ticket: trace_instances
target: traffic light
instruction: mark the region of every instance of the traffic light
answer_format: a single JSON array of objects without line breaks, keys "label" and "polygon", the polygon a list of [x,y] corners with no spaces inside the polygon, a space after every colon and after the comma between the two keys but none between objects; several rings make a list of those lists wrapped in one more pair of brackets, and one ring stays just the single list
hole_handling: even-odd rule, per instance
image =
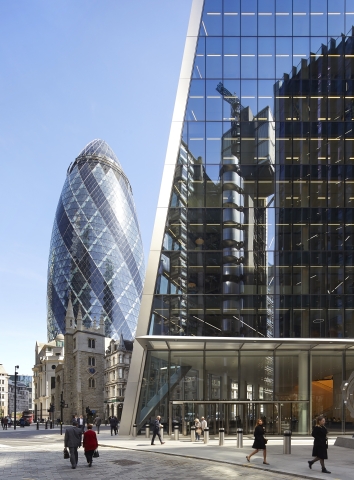
[{"label": "traffic light", "polygon": [[54,412],[55,408],[54,404],[50,404],[50,408],[48,410],[49,414],[50,413]]},{"label": "traffic light", "polygon": [[60,405],[61,408],[64,408],[65,406],[65,401],[63,400],[61,400]]}]

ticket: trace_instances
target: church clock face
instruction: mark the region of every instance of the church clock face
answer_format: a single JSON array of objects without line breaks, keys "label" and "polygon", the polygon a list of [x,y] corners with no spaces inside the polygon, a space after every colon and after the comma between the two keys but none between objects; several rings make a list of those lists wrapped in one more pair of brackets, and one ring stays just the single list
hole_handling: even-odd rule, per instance
[{"label": "church clock face", "polygon": [[89,367],[89,373],[94,374],[96,372],[95,368],[91,367],[90,369]]}]

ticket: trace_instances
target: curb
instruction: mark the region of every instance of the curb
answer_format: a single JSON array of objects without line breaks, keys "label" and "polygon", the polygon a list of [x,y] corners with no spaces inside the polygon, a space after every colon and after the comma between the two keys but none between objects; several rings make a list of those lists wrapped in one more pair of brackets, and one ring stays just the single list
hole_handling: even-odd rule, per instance
[{"label": "curb", "polygon": [[[187,458],[194,459],[202,461],[207,461],[222,464],[226,464],[232,466],[236,466],[251,469],[270,472],[281,475],[286,475],[295,477],[303,479],[307,479],[312,480],[321,479],[322,477],[313,476],[309,476],[301,474],[279,470],[274,470],[270,468],[265,468],[261,466],[252,465],[226,461],[220,460],[215,460],[207,458],[202,458],[198,456],[192,455],[183,455],[176,453],[171,453],[162,451],[154,450],[153,452],[158,454],[175,457]],[[107,445],[99,443],[99,447],[113,448],[117,449],[133,451],[143,451],[147,453],[151,453],[151,450],[138,450],[133,448],[118,446]]]}]

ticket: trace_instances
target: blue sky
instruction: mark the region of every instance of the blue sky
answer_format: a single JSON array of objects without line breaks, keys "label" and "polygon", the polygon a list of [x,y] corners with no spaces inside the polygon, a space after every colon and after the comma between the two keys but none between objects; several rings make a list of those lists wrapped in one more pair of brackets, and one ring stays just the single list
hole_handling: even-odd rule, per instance
[{"label": "blue sky", "polygon": [[15,0],[0,0],[0,109],[1,187],[0,191],[1,219],[0,279],[1,317],[0,321],[1,335],[0,361],[10,374],[18,363],[20,374],[31,374],[36,340],[46,342],[46,286],[48,253],[55,211],[68,167],[85,145],[95,138],[103,138],[115,152],[132,186],[147,260],[185,39],[192,0]]}]

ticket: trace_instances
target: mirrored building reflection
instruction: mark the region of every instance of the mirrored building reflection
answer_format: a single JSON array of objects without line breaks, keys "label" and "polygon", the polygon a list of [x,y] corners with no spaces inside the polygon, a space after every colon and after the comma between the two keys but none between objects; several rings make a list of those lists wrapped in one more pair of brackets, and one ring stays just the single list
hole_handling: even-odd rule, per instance
[{"label": "mirrored building reflection", "polygon": [[81,306],[83,324],[89,327],[104,318],[106,337],[119,338],[122,334],[126,339],[133,340],[135,335],[145,272],[143,249],[131,186],[116,156],[107,143],[101,140],[93,140],[82,151],[69,167],[55,216],[49,256],[47,298],[48,317],[47,321],[49,341],[60,333],[65,334],[65,315],[70,291],[75,315]]},{"label": "mirrored building reflection", "polygon": [[[148,419],[159,413],[170,431],[177,420],[183,434],[187,434],[191,419],[204,415],[216,434],[221,425],[231,435],[239,425],[252,434],[255,418],[264,417],[268,432],[280,434],[287,427],[295,433],[309,433],[315,416],[324,413],[331,431],[347,432],[354,430],[351,415],[343,402],[341,384],[351,373],[354,330],[353,281],[353,154],[354,49],[353,34],[354,2],[350,0],[194,0],[190,20],[151,250],[138,328],[137,342],[141,347],[134,350],[128,395],[138,395],[140,402],[126,411],[128,420],[122,426],[127,433],[135,421],[140,429]],[[139,373],[141,361],[145,370]]]}]

